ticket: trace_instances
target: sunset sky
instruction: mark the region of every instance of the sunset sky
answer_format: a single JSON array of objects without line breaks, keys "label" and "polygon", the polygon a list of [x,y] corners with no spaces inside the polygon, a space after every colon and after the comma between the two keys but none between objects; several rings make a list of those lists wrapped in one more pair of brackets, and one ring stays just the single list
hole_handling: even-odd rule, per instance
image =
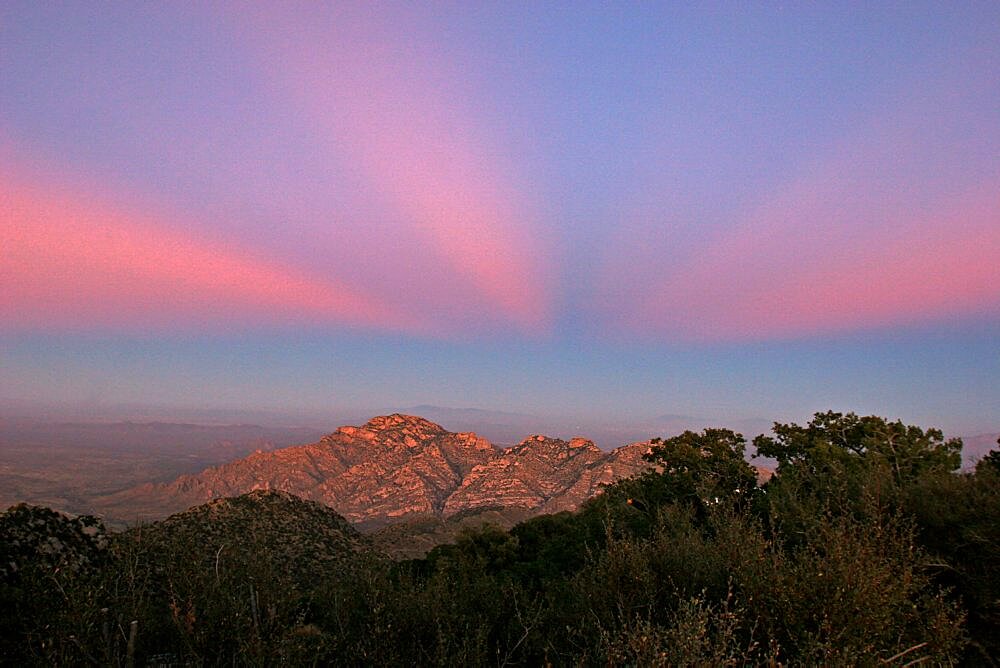
[{"label": "sunset sky", "polygon": [[759,418],[804,421],[816,410],[837,409],[896,418],[961,434],[1000,430],[1000,3],[694,3],[433,3],[56,3],[8,1],[0,4],[0,402],[8,406],[227,408],[313,413],[434,405],[484,408],[577,420],[621,423],[677,413],[722,423]]}]

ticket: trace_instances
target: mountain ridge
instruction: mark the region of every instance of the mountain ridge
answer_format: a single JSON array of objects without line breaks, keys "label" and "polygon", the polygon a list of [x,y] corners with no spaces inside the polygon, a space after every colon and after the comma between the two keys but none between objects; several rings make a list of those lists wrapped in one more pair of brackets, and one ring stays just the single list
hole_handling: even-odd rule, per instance
[{"label": "mountain ridge", "polygon": [[373,417],[361,426],[343,426],[313,443],[253,453],[247,457],[182,476],[168,483],[147,483],[95,500],[97,510],[109,518],[130,522],[160,518],[221,497],[234,496],[257,490],[280,490],[327,505],[355,524],[377,526],[409,517],[447,517],[459,513],[500,506],[525,509],[533,514],[573,509],[600,491],[602,485],[638,473],[650,466],[641,457],[649,448],[649,442],[632,443],[606,453],[587,438],[577,437],[568,441],[535,434],[504,450],[473,432],[452,432],[420,416],[396,413]]}]

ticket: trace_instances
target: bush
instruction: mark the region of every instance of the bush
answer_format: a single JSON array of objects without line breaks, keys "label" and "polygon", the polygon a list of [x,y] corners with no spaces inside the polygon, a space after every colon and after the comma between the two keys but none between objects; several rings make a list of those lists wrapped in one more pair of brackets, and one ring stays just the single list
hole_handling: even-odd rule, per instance
[{"label": "bush", "polygon": [[508,531],[489,526],[464,533],[455,544],[436,548],[425,559],[395,563],[372,552],[363,539],[327,509],[283,495],[259,493],[201,507],[179,518],[109,537],[88,518],[73,520],[44,509],[16,508],[0,518],[3,582],[0,621],[4,660],[19,664],[123,664],[130,655],[137,664],[345,665],[727,665],[824,664],[989,663],[997,653],[1000,556],[1000,475],[989,462],[970,475],[951,474],[954,441],[882,419],[820,413],[809,426],[775,425],[776,439],[762,442],[781,463],[777,477],[757,491],[750,467],[742,460],[743,437],[725,430],[690,432],[657,444],[651,456],[658,469],[611,486],[577,512],[530,519]]}]

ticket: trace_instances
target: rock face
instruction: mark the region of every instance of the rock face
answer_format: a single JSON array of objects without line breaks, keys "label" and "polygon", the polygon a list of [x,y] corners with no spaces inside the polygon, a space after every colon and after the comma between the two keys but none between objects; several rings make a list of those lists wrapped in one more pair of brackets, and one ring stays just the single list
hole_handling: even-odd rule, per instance
[{"label": "rock face", "polygon": [[[599,490],[588,483],[594,478],[592,470],[600,465],[609,457],[588,440],[576,438],[568,442],[535,434],[518,445],[506,450],[493,460],[472,470],[459,487],[448,499],[444,509],[446,515],[472,509],[501,506],[506,507],[538,508],[550,512],[574,508]],[[576,487],[587,491],[567,496]]]},{"label": "rock face", "polygon": [[98,509],[110,517],[130,522],[157,518],[216,498],[240,495],[255,490],[282,490],[329,506],[353,523],[374,526],[413,516],[446,517],[465,511],[495,507],[521,508],[539,513],[574,509],[600,490],[601,485],[640,472],[649,466],[641,457],[648,449],[648,443],[638,443],[606,453],[584,438],[566,441],[533,435],[512,448],[500,450],[475,433],[452,433],[421,417],[396,414],[373,418],[361,427],[344,426],[316,443],[263,452],[163,484],[146,484],[98,500]]}]

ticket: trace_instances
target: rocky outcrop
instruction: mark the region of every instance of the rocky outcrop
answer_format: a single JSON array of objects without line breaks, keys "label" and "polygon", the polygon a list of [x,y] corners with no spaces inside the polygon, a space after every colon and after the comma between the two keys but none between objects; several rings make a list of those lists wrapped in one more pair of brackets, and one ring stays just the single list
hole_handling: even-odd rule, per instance
[{"label": "rocky outcrop", "polygon": [[500,456],[486,464],[473,469],[445,504],[445,514],[493,506],[507,507],[540,508],[552,503],[554,499],[563,495],[588,473],[593,465],[608,457],[589,440],[576,438],[568,442],[535,434],[517,445],[504,451]]},{"label": "rocky outcrop", "polygon": [[502,451],[475,433],[454,433],[420,417],[396,414],[372,418],[362,426],[344,426],[316,443],[263,452],[163,484],[147,484],[98,500],[98,508],[108,516],[125,521],[156,519],[194,505],[255,490],[282,490],[329,506],[355,524],[377,525],[409,517],[446,517],[462,512],[493,507],[520,508],[539,513],[573,509],[600,491],[601,486],[648,468],[642,457],[649,444],[635,444],[605,453],[583,437],[565,441],[538,435]]}]

